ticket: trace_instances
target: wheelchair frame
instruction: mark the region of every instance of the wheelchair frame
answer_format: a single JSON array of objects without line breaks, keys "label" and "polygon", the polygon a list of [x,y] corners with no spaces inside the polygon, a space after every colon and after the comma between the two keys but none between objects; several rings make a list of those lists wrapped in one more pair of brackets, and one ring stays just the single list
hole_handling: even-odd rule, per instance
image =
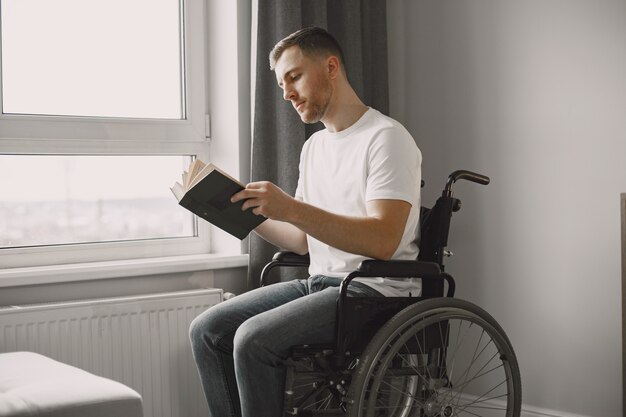
[{"label": "wheelchair frame", "polygon": [[[467,170],[458,170],[449,175],[442,194],[431,209],[422,207],[420,212],[419,255],[417,260],[363,261],[356,270],[348,274],[341,283],[337,306],[336,338],[334,346],[295,346],[288,362],[293,373],[289,374],[286,388],[285,415],[315,416],[346,415],[357,417],[388,416],[399,417],[422,416],[443,417],[479,415],[453,403],[452,399],[438,400],[441,391],[450,392],[453,386],[446,373],[451,373],[446,363],[451,320],[457,320],[465,331],[473,326],[483,329],[475,349],[482,347],[481,353],[488,347],[480,345],[485,331],[502,359],[507,386],[506,405],[502,409],[507,417],[519,416],[521,405],[521,385],[518,365],[510,342],[497,322],[482,309],[463,300],[452,300],[456,285],[453,277],[444,271],[443,257],[451,254],[446,251],[452,214],[461,208],[461,201],[453,196],[452,187],[460,179],[486,185],[491,181],[488,177]],[[405,278],[418,277],[422,279],[422,292],[419,297],[347,297],[348,286],[355,277],[380,277]],[[318,382],[295,407],[290,398],[294,393],[290,387],[298,376],[296,362],[308,359],[312,374],[325,380],[332,395],[324,407],[308,410],[302,405],[321,390]],[[396,408],[383,409],[377,405],[381,396],[394,397],[392,393],[368,395],[368,387],[377,386],[376,390],[382,392],[386,380],[397,379],[401,373],[411,384],[411,392],[396,400]],[[261,274],[261,285],[265,285],[270,271],[277,267],[303,267],[309,264],[309,257],[283,251],[275,254],[271,262],[266,265]],[[381,350],[389,349],[388,343],[394,343],[398,329],[414,321],[412,332],[424,339],[422,343],[407,339],[401,346],[408,352],[401,354],[397,352],[383,360]],[[435,365],[430,358],[418,366],[418,357],[431,354],[438,349]],[[393,362],[403,355],[412,358],[402,366],[394,368]],[[438,368],[428,378],[415,370],[429,367]],[[403,388],[396,391],[404,391],[409,385],[403,381]],[[440,333],[440,343],[436,342],[436,333]],[[372,369],[362,370],[365,363]],[[448,289],[444,297],[444,282]],[[500,402],[503,395],[494,398]],[[418,384],[422,390],[417,394]]]}]

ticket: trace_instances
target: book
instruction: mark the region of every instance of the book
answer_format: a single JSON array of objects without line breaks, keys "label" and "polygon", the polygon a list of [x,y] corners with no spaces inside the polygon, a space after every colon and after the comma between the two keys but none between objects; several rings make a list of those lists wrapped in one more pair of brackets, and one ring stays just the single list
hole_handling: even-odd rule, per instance
[{"label": "book", "polygon": [[182,182],[177,182],[170,188],[180,205],[205,220],[234,236],[243,240],[249,233],[267,218],[254,214],[251,209],[242,211],[243,200],[233,203],[229,199],[235,194],[246,187],[241,183],[211,163],[207,164],[196,158],[186,171],[182,172]]}]

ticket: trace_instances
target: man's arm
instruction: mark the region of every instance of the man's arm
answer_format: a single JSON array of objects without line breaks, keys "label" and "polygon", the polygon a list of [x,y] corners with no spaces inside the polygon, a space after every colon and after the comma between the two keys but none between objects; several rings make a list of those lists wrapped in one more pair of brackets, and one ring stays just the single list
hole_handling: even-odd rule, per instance
[{"label": "man's arm", "polygon": [[[367,215],[363,217],[345,216],[328,212],[293,198],[285,193],[274,184],[266,182],[249,183],[245,190],[233,195],[232,202],[247,199],[243,205],[243,209],[252,209],[255,214],[260,214],[273,220],[286,223],[315,238],[331,246],[344,251],[377,259],[390,259],[399,245],[411,207],[410,203],[400,200],[374,200],[367,203]],[[267,226],[273,227],[273,222]]]},{"label": "man's arm", "polygon": [[308,245],[305,233],[293,225],[282,221],[267,219],[253,231],[270,243],[280,248],[302,255],[308,253]]}]

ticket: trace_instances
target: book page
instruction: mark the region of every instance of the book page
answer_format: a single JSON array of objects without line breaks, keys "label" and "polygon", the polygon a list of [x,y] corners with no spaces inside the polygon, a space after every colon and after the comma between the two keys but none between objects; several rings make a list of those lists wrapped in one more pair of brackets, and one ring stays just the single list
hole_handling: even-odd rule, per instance
[{"label": "book page", "polygon": [[192,163],[189,168],[189,172],[187,178],[187,183],[183,189],[187,190],[193,186],[196,183],[200,180],[197,180],[198,174],[207,166],[204,162],[199,159],[195,159]]},{"label": "book page", "polygon": [[211,163],[208,164],[203,166],[202,170],[196,174],[190,182],[189,186],[185,189],[187,190],[191,188],[201,181],[201,180],[212,172],[212,171],[217,168]]},{"label": "book page", "polygon": [[194,165],[197,161],[195,160],[193,161],[192,161],[188,168],[188,171],[184,171],[183,176],[183,181],[182,185],[184,190],[187,190],[192,178],[191,175]]},{"label": "book page", "polygon": [[188,191],[200,182],[213,171],[217,171],[225,177],[244,188],[245,185],[217,167],[211,163],[207,164],[197,158],[189,165],[189,171],[184,171],[182,174],[182,183],[176,182],[170,189],[179,202]]},{"label": "book page", "polygon": [[189,187],[185,190],[187,190],[193,187],[213,171],[217,171],[234,182],[244,187],[246,186],[241,182],[211,163],[209,163],[203,168],[201,172],[196,175],[196,176],[189,185]]},{"label": "book page", "polygon": [[188,172],[186,171],[184,171],[182,175],[182,183],[181,183],[183,187],[187,184],[188,184]]},{"label": "book page", "polygon": [[181,200],[184,195],[184,192],[181,184],[177,182],[170,188],[170,189],[177,199],[179,201]]}]

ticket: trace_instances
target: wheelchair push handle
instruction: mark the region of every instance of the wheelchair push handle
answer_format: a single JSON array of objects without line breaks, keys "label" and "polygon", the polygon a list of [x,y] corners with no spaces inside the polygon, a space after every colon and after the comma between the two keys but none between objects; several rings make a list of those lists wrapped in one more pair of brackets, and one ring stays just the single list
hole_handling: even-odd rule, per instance
[{"label": "wheelchair push handle", "polygon": [[450,174],[447,181],[444,191],[443,196],[452,196],[452,185],[457,181],[462,179],[477,183],[482,185],[486,185],[490,183],[490,178],[484,175],[476,173],[471,171],[465,170],[457,170]]}]

